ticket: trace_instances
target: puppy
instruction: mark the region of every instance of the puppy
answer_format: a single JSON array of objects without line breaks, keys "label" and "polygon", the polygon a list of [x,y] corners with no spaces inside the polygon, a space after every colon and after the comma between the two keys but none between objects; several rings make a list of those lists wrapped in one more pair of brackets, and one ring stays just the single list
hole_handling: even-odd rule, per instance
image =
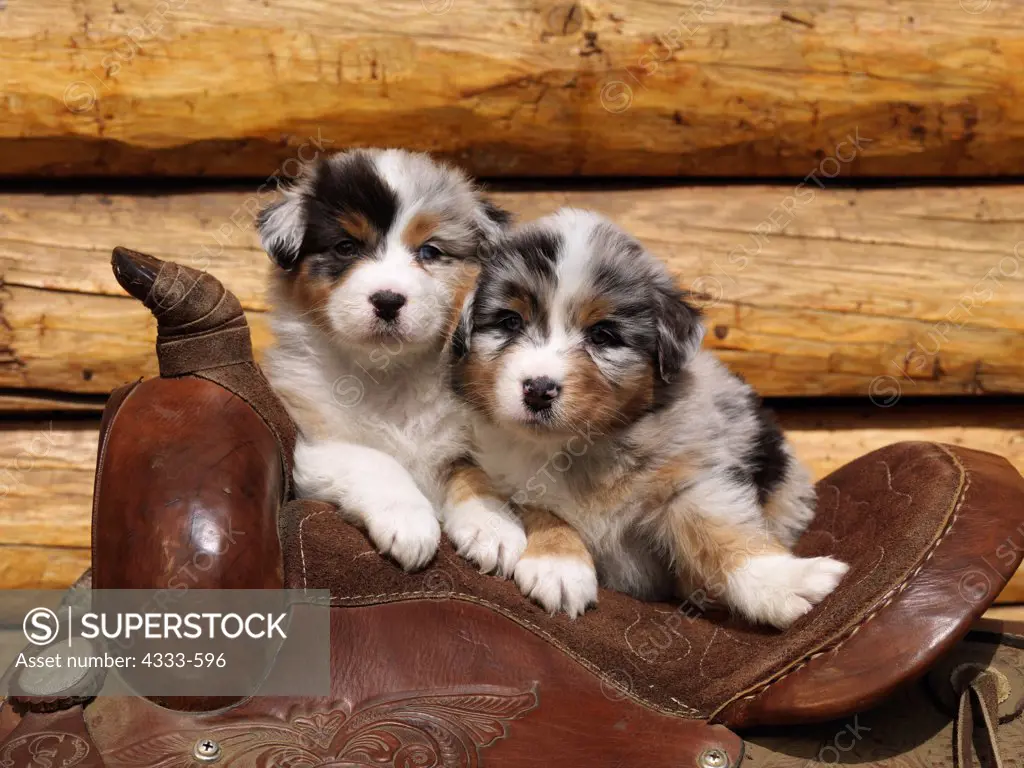
[{"label": "puppy", "polygon": [[496,238],[509,216],[486,201],[463,174],[425,156],[396,150],[359,150],[335,155],[312,166],[280,200],[263,211],[257,222],[263,245],[275,264],[271,280],[272,325],[277,341],[265,358],[266,374],[300,429],[293,465],[297,495],[335,503],[348,519],[366,530],[376,547],[408,570],[420,568],[433,557],[440,539],[439,515],[458,550],[485,569],[509,573],[526,543],[522,528],[487,487],[481,471],[468,459],[466,409],[451,393],[446,345],[479,270],[477,255],[482,242]]},{"label": "puppy", "polygon": [[699,589],[751,620],[785,628],[834,589],[848,566],[828,557],[800,559],[788,550],[813,516],[814,493],[807,474],[752,390],[700,347],[704,332],[699,314],[676,288],[665,267],[613,224],[592,212],[565,209],[508,234],[487,258],[472,302],[462,317],[453,339],[454,387],[475,410],[474,458],[502,492],[521,508],[530,542],[513,575],[522,591],[549,610],[577,615],[597,598],[597,583],[647,599],[690,596]]}]

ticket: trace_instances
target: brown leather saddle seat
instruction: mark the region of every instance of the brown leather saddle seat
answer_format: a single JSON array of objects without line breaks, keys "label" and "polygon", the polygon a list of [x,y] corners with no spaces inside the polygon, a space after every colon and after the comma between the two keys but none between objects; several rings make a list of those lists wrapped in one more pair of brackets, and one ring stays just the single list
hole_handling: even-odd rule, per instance
[{"label": "brown leather saddle seat", "polygon": [[576,619],[549,615],[521,595],[513,583],[479,574],[445,543],[431,567],[410,575],[373,552],[364,534],[345,523],[329,505],[301,501],[285,507],[282,525],[286,586],[290,588],[328,588],[337,606],[365,606],[402,601],[459,600],[496,612],[550,642],[599,677],[608,694],[629,697],[666,713],[740,726],[800,722],[841,717],[871,705],[923,671],[957,641],[994,598],[1012,569],[1011,548],[996,554],[1024,505],[1024,482],[1002,458],[939,444],[906,442],[869,453],[819,482],[819,511],[811,527],[796,546],[799,555],[830,555],[853,565],[837,592],[784,632],[751,625],[701,603],[649,603],[602,589],[597,608]]},{"label": "brown leather saddle seat", "polygon": [[[963,639],[1020,564],[1024,539],[1024,480],[1004,458],[959,447],[921,442],[900,443],[865,455],[818,482],[819,513],[796,547],[802,556],[831,555],[853,566],[837,590],[786,631],[750,626],[697,599],[681,604],[644,602],[602,589],[598,607],[576,620],[545,614],[506,580],[480,574],[445,542],[431,566],[411,575],[376,554],[365,537],[327,504],[291,499],[288,484],[294,429],[253,360],[245,319],[237,300],[210,275],[119,248],[113,262],[120,283],[158,316],[161,378],[126,386],[113,394],[104,416],[95,490],[93,584],[95,588],[158,588],[195,555],[190,529],[198,518],[214,521],[220,529],[245,531],[245,544],[202,571],[200,588],[328,589],[331,595],[332,695],[329,700],[174,701],[169,708],[96,700],[85,709],[86,729],[109,765],[133,764],[121,752],[141,729],[202,735],[248,722],[250,729],[336,716],[343,722],[370,702],[385,708],[384,721],[439,706],[463,712],[480,730],[460,730],[467,760],[406,763],[425,765],[501,765],[739,765],[744,747],[727,728],[803,723],[846,717],[875,706],[930,669]],[[340,724],[323,749],[324,765],[342,753]],[[256,765],[270,753],[241,750],[236,765]],[[216,486],[192,478],[217,460]],[[540,749],[551,761],[534,762]],[[391,731],[394,750],[404,742]]]}]

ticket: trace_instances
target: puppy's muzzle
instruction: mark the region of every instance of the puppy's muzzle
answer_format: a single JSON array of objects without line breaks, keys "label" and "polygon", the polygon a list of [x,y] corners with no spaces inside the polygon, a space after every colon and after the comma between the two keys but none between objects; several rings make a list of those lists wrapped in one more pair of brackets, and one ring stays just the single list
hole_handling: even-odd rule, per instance
[{"label": "puppy's muzzle", "polygon": [[522,384],[523,402],[528,409],[537,413],[548,410],[561,393],[562,386],[548,377],[538,377],[524,380]]},{"label": "puppy's muzzle", "polygon": [[402,307],[406,304],[407,300],[404,295],[388,290],[384,290],[373,293],[369,298],[369,302],[373,305],[376,315],[381,319],[388,322],[394,321],[397,317]]}]

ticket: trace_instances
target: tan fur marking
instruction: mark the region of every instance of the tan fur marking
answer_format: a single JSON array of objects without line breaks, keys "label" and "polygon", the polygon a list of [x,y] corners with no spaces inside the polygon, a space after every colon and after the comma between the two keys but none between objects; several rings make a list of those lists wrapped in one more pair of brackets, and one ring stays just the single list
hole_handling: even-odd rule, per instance
[{"label": "tan fur marking", "polygon": [[596,365],[584,352],[572,352],[567,361],[567,373],[563,381],[563,408],[570,420],[602,426],[617,422],[621,425],[625,423],[619,415],[611,385],[601,374]]},{"label": "tan fur marking", "polygon": [[583,302],[573,313],[573,319],[578,328],[585,329],[607,318],[611,313],[612,307],[606,298],[599,296],[595,296]]},{"label": "tan fur marking", "polygon": [[518,292],[511,296],[507,303],[507,308],[519,314],[527,324],[531,321],[533,305],[528,295]]},{"label": "tan fur marking", "polygon": [[452,300],[446,325],[446,338],[450,338],[454,332],[458,324],[463,306],[468,296],[475,287],[480,271],[480,266],[474,262],[463,262],[460,266],[452,296]]},{"label": "tan fur marking", "polygon": [[640,416],[653,400],[653,370],[648,364],[644,371],[614,387],[606,380],[593,360],[582,351],[571,353],[568,363],[568,372],[563,383],[563,407],[569,421],[577,425],[591,425],[600,430],[626,426]]},{"label": "tan fur marking", "polygon": [[586,491],[577,494],[578,512],[586,511],[587,515],[600,516],[614,515],[630,498],[637,488],[627,477],[616,477],[617,482],[603,481]]},{"label": "tan fur marking", "polygon": [[654,369],[648,362],[642,371],[635,376],[622,382],[618,390],[619,396],[617,404],[617,408],[630,424],[646,411],[652,404],[654,400]]},{"label": "tan fur marking", "polygon": [[327,421],[315,403],[308,398],[288,389],[277,389],[276,392],[301,433],[305,437],[315,439],[326,439],[330,437]]},{"label": "tan fur marking", "polygon": [[593,559],[582,539],[575,529],[548,511],[538,507],[528,505],[521,508],[520,512],[527,534],[527,547],[522,557],[556,556],[574,558],[593,566]]},{"label": "tan fur marking", "polygon": [[674,549],[677,554],[677,569],[680,577],[691,578],[703,587],[721,591],[724,577],[747,564],[750,557],[767,554],[780,554],[788,551],[765,527],[747,526],[717,522],[702,516],[684,513],[676,515],[671,524]]},{"label": "tan fur marking", "polygon": [[500,357],[490,361],[481,361],[471,347],[469,355],[461,369],[461,375],[464,386],[466,398],[478,409],[491,416],[497,412],[496,393],[496,380]]},{"label": "tan fur marking", "polygon": [[342,213],[338,218],[339,222],[349,235],[367,246],[374,246],[379,242],[381,234],[373,224],[361,213],[354,211]]},{"label": "tan fur marking", "polygon": [[595,515],[606,515],[615,514],[627,503],[638,505],[643,514],[656,515],[672,500],[681,486],[693,478],[693,468],[683,459],[676,457],[665,464],[655,469],[637,473],[632,471],[616,472],[602,477],[600,482],[586,492],[578,492],[576,499],[579,512],[584,510]]},{"label": "tan fur marking", "polygon": [[513,298],[508,301],[508,309],[517,313],[522,317],[525,323],[530,323],[532,311],[532,306],[530,302],[521,298]]},{"label": "tan fur marking", "polygon": [[422,212],[413,216],[401,233],[401,241],[405,246],[414,251],[424,244],[436,231],[441,225],[440,217],[433,213]]},{"label": "tan fur marking", "polygon": [[330,281],[311,277],[309,262],[303,261],[295,271],[285,272],[276,272],[274,278],[278,283],[278,291],[280,295],[287,297],[290,303],[310,317],[315,324],[326,330],[329,326],[323,311],[334,285]]},{"label": "tan fur marking", "polygon": [[646,474],[641,482],[644,490],[643,507],[650,512],[655,512],[668,504],[682,486],[693,478],[694,470],[692,466],[679,457],[673,457],[666,463]]},{"label": "tan fur marking", "polygon": [[479,466],[469,459],[460,459],[453,462],[448,474],[446,486],[446,500],[449,505],[455,505],[476,498],[492,497],[500,499],[499,495],[495,492],[488,476]]},{"label": "tan fur marking", "polygon": [[326,315],[326,306],[333,291],[343,284],[354,268],[346,269],[339,278],[333,281],[326,277],[311,275],[313,262],[305,258],[294,271],[273,270],[272,278],[277,284],[276,289],[279,295],[286,297],[293,305],[311,319],[313,323],[326,332],[330,332],[330,324]]},{"label": "tan fur marking", "polygon": [[311,276],[311,265],[310,261],[304,261],[294,274],[291,286],[291,297],[294,303],[308,313],[315,323],[324,329],[329,329],[330,325],[326,315],[326,307],[332,291],[344,281],[347,272],[337,281],[333,282],[327,279]]}]

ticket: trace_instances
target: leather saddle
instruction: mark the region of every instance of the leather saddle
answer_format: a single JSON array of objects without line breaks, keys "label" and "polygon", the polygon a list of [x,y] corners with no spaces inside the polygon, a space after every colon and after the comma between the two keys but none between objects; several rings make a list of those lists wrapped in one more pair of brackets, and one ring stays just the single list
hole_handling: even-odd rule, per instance
[{"label": "leather saddle", "polygon": [[[329,697],[174,698],[92,697],[72,688],[17,686],[0,714],[0,766],[79,766],[191,766],[210,762],[229,766],[661,767],[809,766],[842,763],[885,766],[973,766],[1024,755],[1024,627],[977,621],[1021,562],[1024,546],[1024,479],[1000,456],[924,441],[899,443],[863,456],[820,481],[818,514],[796,549],[802,556],[832,555],[853,566],[838,590],[785,632],[750,626],[706,604],[647,603],[603,590],[598,608],[575,620],[543,613],[509,582],[478,573],[445,543],[429,568],[410,576],[385,559],[329,505],[292,498],[289,480],[295,428],[254,361],[245,317],[236,298],[209,274],[120,248],[114,251],[113,268],[121,285],[157,315],[160,378],[125,385],[112,394],[103,416],[94,498],[92,588],[158,589],[191,564],[197,589],[329,589],[332,654]],[[207,531],[245,531],[238,541],[196,543],[195,525]]]}]

